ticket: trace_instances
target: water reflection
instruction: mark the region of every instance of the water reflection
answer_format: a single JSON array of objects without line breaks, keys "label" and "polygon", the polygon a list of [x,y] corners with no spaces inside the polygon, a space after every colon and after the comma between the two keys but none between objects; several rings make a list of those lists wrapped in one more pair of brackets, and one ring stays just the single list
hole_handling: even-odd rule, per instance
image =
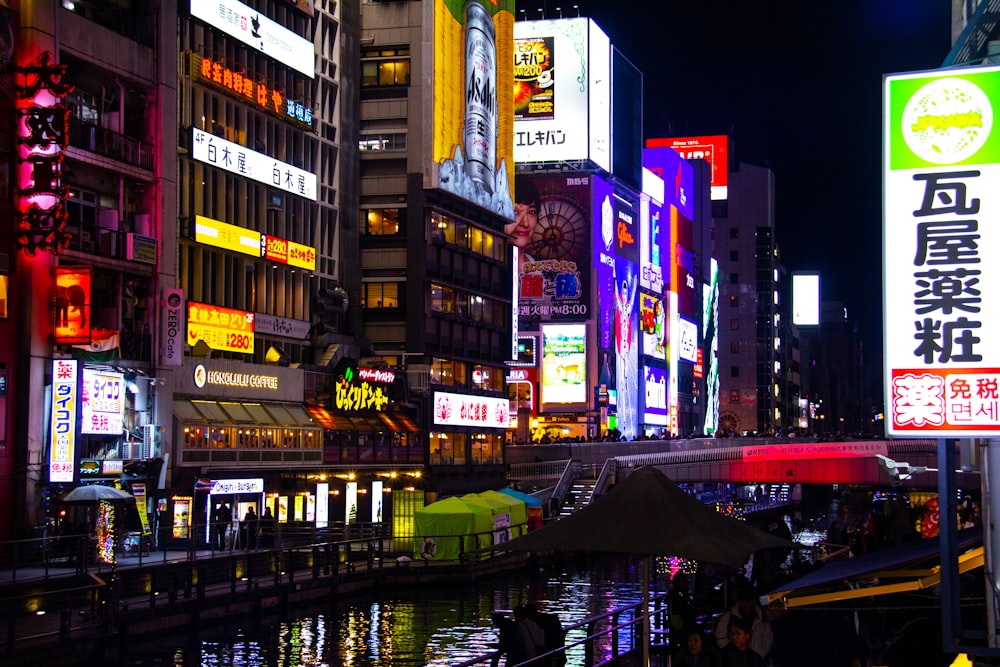
[{"label": "water reflection", "polygon": [[[557,613],[565,627],[598,614],[633,603],[641,599],[641,564],[625,559],[590,559],[531,573],[503,576],[472,586],[441,586],[406,589],[367,598],[348,597],[329,605],[317,605],[291,610],[289,619],[271,624],[246,621],[231,626],[205,629],[198,637],[178,635],[174,644],[169,636],[157,638],[156,645],[170,648],[161,652],[134,647],[127,666],[172,664],[176,667],[288,667],[295,666],[420,667],[447,667],[492,651],[497,636],[489,618],[495,610],[510,610],[518,604],[533,602],[549,613]],[[583,665],[583,646],[568,651],[568,665]],[[570,631],[567,644],[585,637],[584,629]]]}]

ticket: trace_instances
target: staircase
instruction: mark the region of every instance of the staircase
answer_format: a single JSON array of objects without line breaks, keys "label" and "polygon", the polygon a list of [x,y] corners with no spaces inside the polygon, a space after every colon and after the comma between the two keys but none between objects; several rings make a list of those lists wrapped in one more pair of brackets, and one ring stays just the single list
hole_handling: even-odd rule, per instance
[{"label": "staircase", "polygon": [[559,509],[559,517],[562,518],[570,515],[588,504],[597,481],[594,477],[587,476],[585,477],[577,477],[572,483],[569,491],[565,497],[562,504]]}]

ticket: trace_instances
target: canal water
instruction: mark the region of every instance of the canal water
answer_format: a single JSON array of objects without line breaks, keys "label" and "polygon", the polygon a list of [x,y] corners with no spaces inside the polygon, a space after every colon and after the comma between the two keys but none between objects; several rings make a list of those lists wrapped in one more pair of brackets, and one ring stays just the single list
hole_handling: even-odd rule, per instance
[{"label": "canal water", "polygon": [[[489,620],[493,611],[508,611],[518,604],[533,602],[546,612],[558,614],[564,627],[641,600],[641,561],[625,558],[599,557],[574,559],[532,571],[498,577],[467,586],[436,585],[424,588],[409,588],[365,596],[347,596],[339,600],[291,610],[287,618],[241,619],[225,626],[212,625],[131,645],[127,658],[117,663],[123,667],[170,665],[177,667],[336,667],[448,667],[491,652],[497,635]],[[568,666],[583,665],[583,646],[568,652]],[[666,592],[669,574],[654,575],[653,591]],[[570,631],[567,644],[584,637],[583,629]]]}]

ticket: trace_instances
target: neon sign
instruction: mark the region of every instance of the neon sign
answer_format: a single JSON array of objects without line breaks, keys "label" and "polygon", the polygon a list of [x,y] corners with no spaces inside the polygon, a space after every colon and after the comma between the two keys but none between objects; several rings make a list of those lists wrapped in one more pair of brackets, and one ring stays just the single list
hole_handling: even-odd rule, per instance
[{"label": "neon sign", "polygon": [[69,188],[62,183],[63,150],[68,146],[68,128],[69,108],[60,103],[61,98],[73,91],[75,87],[61,82],[66,70],[66,65],[52,63],[53,54],[47,50],[27,65],[15,68],[18,115],[18,134],[19,154],[16,217],[17,222],[16,245],[31,255],[40,250],[58,253],[69,245],[70,235],[64,230],[69,215],[65,205]]},{"label": "neon sign", "polygon": [[210,348],[252,354],[254,350],[254,313],[189,301],[188,306],[187,343],[193,346],[200,340],[204,341]]},{"label": "neon sign", "polygon": [[191,70],[192,75],[244,100],[257,105],[259,108],[286,120],[305,125],[312,129],[313,125],[312,109],[302,103],[286,97],[284,93],[265,83],[257,82],[245,74],[232,70],[221,63],[195,54],[191,54]]},{"label": "neon sign", "polygon": [[76,360],[64,359],[54,359],[52,367],[52,387],[50,431],[49,482],[74,482],[78,366]]}]

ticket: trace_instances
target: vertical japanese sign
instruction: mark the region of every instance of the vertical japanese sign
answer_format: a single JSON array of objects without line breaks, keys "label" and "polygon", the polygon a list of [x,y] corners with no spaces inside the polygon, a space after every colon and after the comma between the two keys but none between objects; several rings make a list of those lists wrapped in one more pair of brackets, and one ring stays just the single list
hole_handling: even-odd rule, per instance
[{"label": "vertical japanese sign", "polygon": [[65,204],[69,190],[62,180],[63,153],[69,142],[69,109],[61,100],[75,88],[63,82],[67,66],[53,62],[53,54],[45,50],[33,61],[14,68],[18,111],[18,172],[16,192],[18,202],[15,213],[17,228],[15,235],[17,246],[32,255],[39,250],[59,253],[69,245],[70,237],[65,229],[68,213]]},{"label": "vertical japanese sign", "polygon": [[54,359],[52,367],[52,387],[50,425],[49,482],[73,482],[75,469],[75,450],[78,364],[76,360],[66,359]]},{"label": "vertical japanese sign", "polygon": [[886,364],[887,432],[891,435],[975,436],[996,434],[1000,427],[1000,292],[990,287],[1000,284],[1000,264],[990,258],[1000,249],[1000,197],[994,185],[1000,177],[1000,136],[993,131],[993,103],[1000,99],[1000,67],[889,75],[884,81],[883,248],[884,345]]},{"label": "vertical japanese sign", "polygon": [[125,382],[123,373],[84,368],[82,373],[81,394],[81,433],[120,436],[123,432],[125,399]]}]

